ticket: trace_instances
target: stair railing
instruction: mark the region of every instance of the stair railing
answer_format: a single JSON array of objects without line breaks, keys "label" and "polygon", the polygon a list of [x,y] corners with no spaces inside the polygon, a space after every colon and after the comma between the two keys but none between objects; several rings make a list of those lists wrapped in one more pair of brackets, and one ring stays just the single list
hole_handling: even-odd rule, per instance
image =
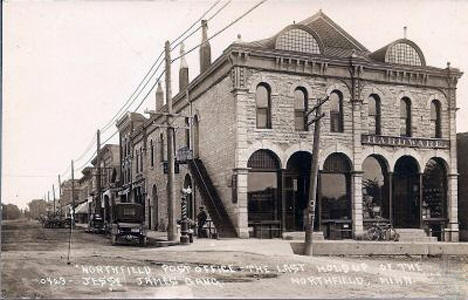
[{"label": "stair railing", "polygon": [[192,162],[196,169],[199,176],[198,176],[202,182],[213,206],[219,218],[220,222],[219,226],[222,227],[222,226],[221,222],[223,221],[223,217],[222,217],[210,191],[203,177],[196,161],[194,160],[196,159],[192,159]]}]

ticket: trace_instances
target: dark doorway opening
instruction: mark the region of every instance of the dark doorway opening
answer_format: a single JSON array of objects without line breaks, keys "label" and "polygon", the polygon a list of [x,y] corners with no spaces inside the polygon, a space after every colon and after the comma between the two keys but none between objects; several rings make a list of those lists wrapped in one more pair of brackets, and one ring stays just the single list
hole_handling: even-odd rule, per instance
[{"label": "dark doorway opening", "polygon": [[421,224],[420,223],[420,175],[417,161],[412,156],[402,156],[396,163],[394,172],[392,209],[393,211],[393,225],[397,228],[419,228]]},{"label": "dark doorway opening", "polygon": [[283,214],[284,230],[289,231],[304,231],[306,211],[309,196],[310,176],[311,154],[307,152],[301,151],[293,154],[287,164],[287,169],[284,174],[283,199]]}]

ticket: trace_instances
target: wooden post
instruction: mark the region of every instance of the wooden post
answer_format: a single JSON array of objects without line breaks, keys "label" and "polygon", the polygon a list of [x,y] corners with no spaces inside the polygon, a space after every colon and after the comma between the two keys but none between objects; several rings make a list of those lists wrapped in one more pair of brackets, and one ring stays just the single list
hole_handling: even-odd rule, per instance
[{"label": "wooden post", "polygon": [[307,124],[314,123],[314,133],[313,142],[312,157],[310,175],[309,200],[307,213],[305,238],[304,255],[309,255],[310,257],[313,253],[312,249],[314,224],[316,202],[317,188],[318,166],[319,151],[321,123],[321,119],[323,116],[321,112],[321,107],[328,99],[328,97],[323,100],[318,100],[318,102],[314,108],[315,112],[315,119]]},{"label": "wooden post", "polygon": [[168,113],[166,121],[167,123],[167,128],[166,132],[167,136],[168,176],[167,188],[168,198],[168,225],[167,236],[169,241],[175,241],[177,238],[177,229],[175,219],[175,189],[174,185],[175,179],[175,175],[174,144],[174,130],[172,126],[173,121],[171,81],[171,66],[170,45],[169,41],[166,41],[165,46],[165,73],[167,109]]}]

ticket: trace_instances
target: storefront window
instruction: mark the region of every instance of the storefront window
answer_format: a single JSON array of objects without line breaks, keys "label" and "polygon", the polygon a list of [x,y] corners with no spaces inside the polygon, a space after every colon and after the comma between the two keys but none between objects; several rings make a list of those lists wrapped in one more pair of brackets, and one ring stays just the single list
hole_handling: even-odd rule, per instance
[{"label": "storefront window", "polygon": [[333,219],[351,219],[350,183],[350,173],[351,169],[346,157],[342,154],[335,153],[329,156],[325,162],[322,174],[321,175],[321,217],[322,221]]},{"label": "storefront window", "polygon": [[278,190],[278,177],[279,163],[275,156],[271,151],[265,150],[257,150],[250,158],[248,162],[248,166],[251,170],[248,176],[248,218],[249,222],[262,220],[269,221],[279,219]]},{"label": "storefront window", "polygon": [[362,166],[363,172],[362,184],[363,204],[363,219],[373,219],[378,217],[389,218],[388,187],[386,177],[386,169],[379,159],[373,156],[370,156],[365,159]]}]

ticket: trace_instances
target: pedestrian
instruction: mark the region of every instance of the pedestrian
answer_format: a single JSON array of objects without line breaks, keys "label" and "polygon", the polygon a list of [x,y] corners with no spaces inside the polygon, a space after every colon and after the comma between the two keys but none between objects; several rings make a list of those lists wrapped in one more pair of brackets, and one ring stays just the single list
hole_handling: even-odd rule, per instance
[{"label": "pedestrian", "polygon": [[197,216],[198,226],[198,238],[201,238],[203,234],[203,227],[207,220],[208,216],[208,215],[203,206],[201,206],[200,209],[200,211]]}]

